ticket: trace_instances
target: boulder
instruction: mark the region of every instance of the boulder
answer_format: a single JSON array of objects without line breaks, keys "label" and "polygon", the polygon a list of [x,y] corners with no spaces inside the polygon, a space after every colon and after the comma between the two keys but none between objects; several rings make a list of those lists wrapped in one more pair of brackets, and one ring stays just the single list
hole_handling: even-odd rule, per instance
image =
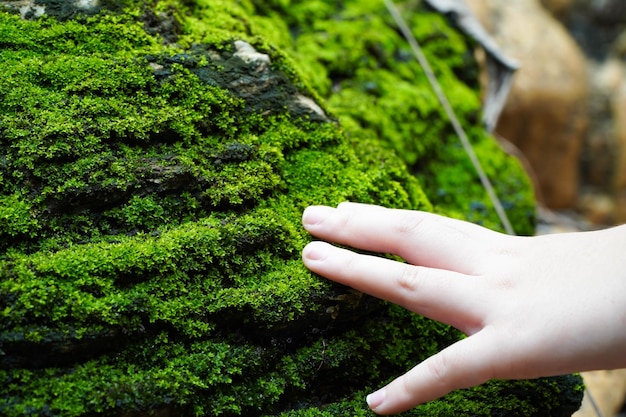
[{"label": "boulder", "polygon": [[574,4],[575,0],[541,0],[541,4],[551,13],[556,16],[560,17],[566,14],[570,11]]},{"label": "boulder", "polygon": [[[587,389],[581,408],[572,417],[598,417],[597,407],[602,416],[618,416],[623,409],[626,389],[626,369],[618,369],[618,370],[586,372],[582,374]],[[590,392],[592,396],[592,399],[588,397]]]},{"label": "boulder", "polygon": [[[554,8],[550,8],[579,44],[586,56],[591,89],[587,109],[590,121],[588,132],[585,139],[581,161],[581,196],[578,208],[593,221],[599,221],[606,226],[626,221],[626,199],[624,195],[624,162],[626,158],[626,141],[624,115],[624,75],[626,71],[623,60],[626,49],[623,28],[626,17],[626,6],[622,1],[608,0],[601,2],[571,2],[557,12]],[[595,204],[590,205],[599,194],[604,199],[611,199],[613,208],[599,217]]]},{"label": "boulder", "polygon": [[538,195],[549,208],[565,208],[575,206],[578,193],[580,152],[588,122],[586,103],[589,88],[584,55],[569,33],[535,0],[520,0],[505,2],[490,0],[467,0],[469,4],[506,55],[516,59],[521,65],[514,79],[509,99],[501,115],[496,132],[517,146],[529,161],[539,181]]},{"label": "boulder", "polygon": [[[462,336],[456,330],[317,277],[303,267],[299,252],[310,239],[299,224],[302,210],[310,204],[334,204],[349,200],[409,209],[433,210],[499,228],[487,197],[418,67],[381,4],[358,0],[338,4],[319,1],[123,1],[73,1],[2,2],[0,17],[0,237],[0,414],[7,416],[327,416],[368,414],[364,395]],[[533,233],[534,205],[530,184],[518,162],[506,156],[480,127],[477,71],[464,39],[440,17],[419,7],[403,9],[460,115],[520,234]],[[579,407],[583,389],[578,375],[525,381],[493,381],[477,388],[458,391],[404,415],[568,416]]]},{"label": "boulder", "polygon": [[[613,138],[617,141],[613,142],[614,158],[613,162],[614,174],[612,179],[613,193],[616,204],[615,216],[612,220],[617,223],[622,223],[626,221],[626,175],[624,171],[626,168],[626,113],[623,107],[626,103],[626,84],[622,79],[611,96],[612,112],[614,123],[614,134]],[[621,75],[626,74],[626,69],[621,65]]]}]

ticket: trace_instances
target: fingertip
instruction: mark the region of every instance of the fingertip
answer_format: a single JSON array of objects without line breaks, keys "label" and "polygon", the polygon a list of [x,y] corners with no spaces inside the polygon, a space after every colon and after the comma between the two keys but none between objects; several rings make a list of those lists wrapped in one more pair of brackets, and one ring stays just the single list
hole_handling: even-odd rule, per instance
[{"label": "fingertip", "polygon": [[385,400],[386,396],[386,389],[382,389],[370,394],[366,397],[366,401],[370,409],[375,412],[382,405]]},{"label": "fingertip", "polygon": [[325,206],[308,206],[304,211],[302,217],[302,222],[305,228],[314,227],[322,223],[335,209],[331,207]]},{"label": "fingertip", "polygon": [[318,241],[313,241],[306,245],[303,249],[302,253],[302,257],[305,262],[310,261],[319,261],[325,259],[327,256],[329,248],[327,243],[322,242]]}]

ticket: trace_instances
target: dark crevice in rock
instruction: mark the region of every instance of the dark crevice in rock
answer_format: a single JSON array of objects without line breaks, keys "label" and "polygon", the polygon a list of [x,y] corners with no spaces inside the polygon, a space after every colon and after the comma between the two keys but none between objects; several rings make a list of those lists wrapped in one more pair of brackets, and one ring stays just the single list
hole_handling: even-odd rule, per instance
[{"label": "dark crevice in rock", "polygon": [[162,11],[158,15],[152,10],[146,7],[140,19],[144,24],[145,31],[154,36],[159,35],[165,44],[172,44],[176,43],[183,29],[181,25],[172,12],[167,13]]},{"label": "dark crevice in rock", "polygon": [[247,112],[267,115],[288,113],[295,117],[306,117],[313,121],[324,122],[330,121],[323,110],[309,98],[301,94],[288,77],[283,73],[273,69],[268,55],[258,52],[251,46],[244,42],[239,41],[227,48],[236,52],[220,51],[208,48],[204,45],[196,45],[187,53],[172,56],[146,57],[153,66],[155,75],[158,80],[165,80],[173,75],[172,64],[179,64],[188,69],[206,84],[226,89],[230,91],[236,96],[245,100]]}]

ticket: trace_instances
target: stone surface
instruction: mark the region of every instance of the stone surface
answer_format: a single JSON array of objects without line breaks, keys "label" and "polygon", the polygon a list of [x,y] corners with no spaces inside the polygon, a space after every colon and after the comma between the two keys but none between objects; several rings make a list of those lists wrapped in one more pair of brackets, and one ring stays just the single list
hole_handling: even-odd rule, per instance
[{"label": "stone surface", "polygon": [[567,13],[571,8],[575,0],[541,0],[541,4],[549,11],[554,15],[561,16]]},{"label": "stone surface", "polygon": [[584,141],[581,162],[581,197],[579,209],[586,212],[589,205],[587,196],[603,194],[610,197],[613,201],[614,210],[607,216],[601,216],[609,225],[626,221],[626,200],[623,196],[624,170],[624,162],[626,152],[623,115],[624,76],[626,72],[623,64],[624,44],[623,28],[626,21],[626,5],[622,1],[609,0],[600,2],[592,1],[581,1],[565,2],[558,10],[548,4],[548,9],[553,11],[582,49],[586,57],[586,66],[589,76],[591,90],[587,106],[587,111],[590,122],[588,132]]},{"label": "stone surface", "polygon": [[582,191],[578,203],[578,209],[587,221],[599,227],[614,224],[616,211],[616,200],[609,194],[592,191]]},{"label": "stone surface", "polygon": [[602,62],[589,61],[587,65],[592,89],[589,97],[588,110],[590,121],[589,130],[585,140],[581,162],[582,188],[589,186],[607,192],[611,190],[616,172],[616,165],[619,153],[619,145],[616,140],[616,130],[614,114],[615,103],[613,97],[621,88],[623,76],[623,70],[620,63],[613,58]]},{"label": "stone surface", "polygon": [[[626,370],[613,370],[611,371],[596,371],[583,373],[583,379],[596,405],[604,417],[613,417],[618,415],[625,403],[626,395]],[[575,413],[572,417],[598,417],[597,411],[587,393],[580,410]]]},{"label": "stone surface", "polygon": [[[315,276],[303,267],[299,251],[311,239],[300,226],[302,209],[311,204],[335,204],[349,200],[409,209],[433,210],[499,228],[486,196],[425,81],[381,3],[353,0],[338,6],[322,1],[263,2],[204,0],[151,2],[126,0],[90,2],[4,2],[11,10],[0,10],[0,243],[0,412],[1,416],[192,415],[312,417],[368,414],[364,395],[462,336],[455,330]],[[501,180],[496,184],[519,234],[533,233],[534,206],[529,181],[516,161],[506,156],[480,127],[476,72],[464,39],[438,16],[421,9],[403,10],[454,103],[489,174]],[[581,400],[580,377],[567,376],[527,381],[493,381],[473,389],[458,391],[406,414],[425,416],[457,415],[460,409],[474,416],[520,416],[569,416]]]},{"label": "stone surface", "polygon": [[572,38],[557,21],[550,16],[536,0],[520,0],[505,2],[489,0],[469,0],[469,4],[479,17],[505,54],[517,60],[522,65],[515,76],[510,96],[496,129],[498,133],[515,144],[527,157],[539,181],[540,193],[546,205],[553,208],[573,207],[576,202],[579,184],[579,162],[581,146],[588,122],[585,103],[588,93],[588,82],[584,56]]},{"label": "stone surface", "polygon": [[[612,111],[615,129],[616,146],[615,147],[616,155],[614,166],[613,184],[617,207],[615,217],[615,221],[621,223],[626,222],[626,112],[625,108],[626,104],[626,82],[623,77],[611,96]],[[626,69],[622,66],[621,76],[626,75]]]}]

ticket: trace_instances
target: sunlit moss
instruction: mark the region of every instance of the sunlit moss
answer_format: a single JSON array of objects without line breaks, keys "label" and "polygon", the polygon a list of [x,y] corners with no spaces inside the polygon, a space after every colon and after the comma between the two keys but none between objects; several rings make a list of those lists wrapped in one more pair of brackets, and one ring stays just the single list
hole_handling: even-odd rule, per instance
[{"label": "sunlit moss", "polygon": [[[0,414],[10,416],[139,415],[152,412],[174,415],[310,416],[369,415],[362,395],[461,337],[457,331],[314,276],[301,265],[300,249],[311,239],[300,226],[301,211],[310,204],[335,204],[348,200],[409,209],[435,210],[499,228],[484,194],[419,70],[379,1],[194,1],[108,1],[80,10],[70,2],[40,2],[49,14],[39,17],[30,9],[23,20],[8,1],[0,15],[0,366]],[[415,3],[405,10],[471,135],[489,172],[495,177],[519,231],[531,232],[533,206],[528,182],[517,163],[504,155],[478,125],[480,106],[475,89],[475,66],[467,54],[465,40],[442,20]],[[580,400],[580,378],[567,377],[520,383],[495,382],[473,390],[460,391],[406,415],[570,415]],[[248,42],[257,59],[241,58],[238,41]]]}]

